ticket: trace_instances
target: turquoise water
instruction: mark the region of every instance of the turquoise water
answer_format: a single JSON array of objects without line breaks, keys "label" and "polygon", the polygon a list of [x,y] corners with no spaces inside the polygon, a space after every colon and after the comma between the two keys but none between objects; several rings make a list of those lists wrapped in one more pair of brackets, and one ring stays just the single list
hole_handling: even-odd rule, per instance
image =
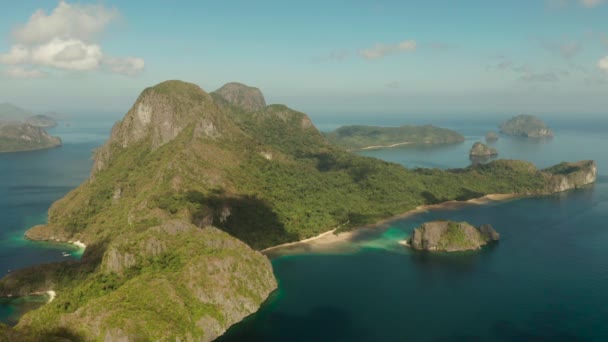
[{"label": "turquoise water", "polygon": [[[48,132],[63,139],[63,147],[46,150],[27,152],[0,154],[0,276],[17,269],[32,265],[80,258],[82,251],[75,246],[66,244],[34,242],[24,239],[23,234],[29,227],[46,222],[48,208],[54,202],[88,178],[92,164],[92,151],[107,139],[113,120],[91,121],[80,121],[69,121],[69,127],[62,123]],[[9,300],[0,300],[0,321],[12,323],[18,314],[32,305],[24,305],[23,299]],[[37,303],[36,298],[29,298],[28,302]],[[71,255],[64,257],[64,252]]]},{"label": "turquoise water", "polygon": [[[608,187],[608,155],[603,150],[608,147],[608,124],[604,121],[584,124],[558,119],[552,125],[556,131],[555,139],[542,141],[504,137],[494,144],[502,157],[529,160],[542,167],[568,160],[593,159],[597,161],[600,175],[597,184],[586,188],[549,196],[528,198],[484,205],[468,205],[455,209],[433,210],[396,221],[384,228],[369,232],[348,243],[344,253],[287,255],[273,259],[273,267],[280,284],[279,289],[266,303],[260,311],[229,330],[220,341],[608,341]],[[469,221],[474,224],[492,223],[501,234],[500,243],[478,252],[436,255],[413,252],[398,244],[420,223],[441,218]],[[468,148],[489,130],[495,128],[495,122],[466,121],[447,125],[467,135],[466,143],[446,146],[408,146],[387,150],[366,151],[362,154],[400,163],[409,167],[429,167],[448,168],[468,166]]]}]

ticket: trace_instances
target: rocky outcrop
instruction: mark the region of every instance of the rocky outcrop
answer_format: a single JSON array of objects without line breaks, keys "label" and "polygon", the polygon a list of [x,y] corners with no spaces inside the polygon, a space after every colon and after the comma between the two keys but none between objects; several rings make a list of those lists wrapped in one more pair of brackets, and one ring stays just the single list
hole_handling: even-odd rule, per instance
[{"label": "rocky outcrop", "polygon": [[267,106],[262,92],[257,88],[244,85],[244,84],[233,82],[226,84],[214,92],[219,95],[225,100],[232,105],[248,112],[252,112],[264,109]]},{"label": "rocky outcrop", "polygon": [[597,178],[597,166],[595,161],[589,160],[587,161],[573,162],[565,162],[543,170],[547,178],[547,193],[554,193],[582,187],[595,182]]},{"label": "rocky outcrop", "polygon": [[494,142],[498,140],[499,138],[498,134],[496,132],[490,131],[485,136],[486,143],[487,142]]},{"label": "rocky outcrop", "polygon": [[552,137],[554,134],[552,130],[546,126],[546,124],[536,117],[531,115],[519,115],[504,122],[500,125],[500,131],[505,134],[516,136],[520,136],[534,138]]},{"label": "rocky outcrop", "polygon": [[489,243],[500,239],[500,235],[494,229],[491,225],[487,224],[481,226],[477,228],[465,222],[439,221],[425,223],[415,229],[406,244],[416,250],[452,252],[459,251],[476,250]]},{"label": "rocky outcrop", "polygon": [[0,122],[0,152],[12,152],[27,151],[45,149],[61,146],[62,143],[60,138],[49,135],[43,128],[24,123],[2,124]]},{"label": "rocky outcrop", "polygon": [[479,157],[494,156],[498,154],[497,150],[488,146],[488,145],[484,144],[480,142],[475,142],[470,151],[469,155],[473,157]]}]

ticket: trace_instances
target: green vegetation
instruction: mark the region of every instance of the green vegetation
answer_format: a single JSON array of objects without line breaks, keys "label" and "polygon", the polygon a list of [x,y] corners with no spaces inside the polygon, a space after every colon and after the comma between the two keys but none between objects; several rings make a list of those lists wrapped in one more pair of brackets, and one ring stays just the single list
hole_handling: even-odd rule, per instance
[{"label": "green vegetation", "polygon": [[52,205],[49,214],[49,224],[29,229],[27,237],[38,240],[53,239],[84,241],[88,246],[81,262],[47,265],[15,272],[0,281],[0,294],[21,294],[52,289],[58,292],[54,302],[24,316],[16,329],[44,336],[74,336],[95,340],[128,338],[144,340],[210,339],[255,310],[276,286],[268,260],[234,237],[257,249],[310,237],[339,226],[348,229],[409,210],[421,205],[454,200],[465,200],[491,193],[542,193],[552,191],[547,187],[552,175],[538,170],[530,163],[502,160],[458,170],[419,169],[409,170],[399,165],[352,154],[328,142],[306,115],[281,105],[266,106],[261,111],[237,105],[256,101],[241,98],[236,103],[218,93],[208,94],[195,85],[171,80],[145,90],[123,120],[116,125],[108,142],[97,151],[91,179]]},{"label": "green vegetation", "polygon": [[531,115],[519,115],[506,121],[500,125],[500,131],[503,133],[515,136],[520,136],[536,138],[543,137],[549,137],[553,136],[553,131],[546,126],[545,123],[536,117]]},{"label": "green vegetation", "polygon": [[347,126],[341,127],[325,135],[330,142],[348,149],[361,149],[391,147],[402,145],[407,143],[416,144],[430,144],[463,142],[465,140],[462,135],[454,131],[429,125],[423,126],[417,126],[408,125],[399,127],[354,126]]},{"label": "green vegetation", "polygon": [[25,122],[33,126],[45,128],[49,128],[54,127],[57,125],[57,121],[51,117],[46,115],[36,115],[29,117],[28,117]]}]

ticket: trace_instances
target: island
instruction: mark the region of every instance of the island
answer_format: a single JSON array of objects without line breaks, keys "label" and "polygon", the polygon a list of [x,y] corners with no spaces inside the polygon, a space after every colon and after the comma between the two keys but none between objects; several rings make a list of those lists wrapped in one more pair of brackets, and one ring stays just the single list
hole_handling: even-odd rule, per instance
[{"label": "island", "polygon": [[490,131],[485,136],[486,143],[487,142],[494,142],[498,140],[499,138],[498,134],[496,132]]},{"label": "island", "polygon": [[26,123],[27,123],[33,126],[44,128],[51,128],[56,126],[57,125],[57,121],[52,117],[47,115],[33,115],[35,116],[31,116],[26,119]]},{"label": "island", "polygon": [[545,123],[535,116],[529,115],[518,115],[504,122],[500,126],[500,131],[505,134],[515,136],[534,138],[553,137],[554,133]]},{"label": "island", "polygon": [[121,121],[116,123],[107,142],[96,151],[90,178],[50,207],[46,224],[29,228],[25,237],[39,241],[79,242],[87,246],[81,260],[34,266],[14,271],[0,280],[0,296],[16,296],[53,291],[56,295],[51,303],[24,314],[14,328],[0,330],[12,336],[23,334],[42,341],[76,337],[80,340],[211,341],[259,308],[277,286],[270,261],[260,251],[269,247],[310,238],[335,229],[353,229],[430,204],[475,198],[490,194],[546,194],[583,186],[596,181],[595,161],[562,164],[542,171],[530,163],[514,160],[500,160],[456,170],[409,169],[397,164],[358,155],[333,144],[317,129],[307,115],[280,104],[265,105],[263,94],[255,88],[236,83],[224,90],[208,93],[195,84],[179,81],[166,81],[144,90]]},{"label": "island", "polygon": [[487,224],[475,227],[466,222],[457,222],[445,220],[439,221],[427,222],[414,230],[410,238],[401,243],[414,249],[433,252],[452,252],[476,250],[489,243],[500,240],[500,236],[491,225]]},{"label": "island", "polygon": [[489,146],[483,143],[479,142],[475,142],[470,151],[469,155],[472,157],[486,157],[498,155],[498,153],[496,149]]},{"label": "island", "polygon": [[39,150],[57,147],[62,145],[62,142],[60,138],[49,135],[43,128],[24,123],[0,123],[0,153],[9,152],[17,152]]},{"label": "island", "polygon": [[465,140],[464,136],[454,131],[448,129],[436,127],[431,125],[419,126],[407,125],[399,127],[385,127],[354,125],[352,126],[343,126],[331,132],[325,133],[326,138],[331,142],[337,145],[350,150],[362,150],[369,149],[388,148],[411,144],[438,144],[459,143]]}]

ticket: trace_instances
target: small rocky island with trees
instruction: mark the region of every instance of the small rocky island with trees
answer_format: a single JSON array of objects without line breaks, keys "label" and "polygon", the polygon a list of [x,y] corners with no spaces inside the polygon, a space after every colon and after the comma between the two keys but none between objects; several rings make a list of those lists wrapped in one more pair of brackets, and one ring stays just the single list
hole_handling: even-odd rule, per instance
[{"label": "small rocky island with trees", "polygon": [[543,121],[536,117],[531,115],[518,115],[504,122],[500,126],[500,131],[505,134],[515,136],[535,138],[553,137],[554,133]]},{"label": "small rocky island with trees", "polygon": [[4,103],[0,105],[0,153],[7,152],[16,152],[46,149],[61,146],[62,143],[59,137],[52,136],[46,132],[45,128],[49,128],[54,127],[57,123],[52,117],[44,115],[35,115],[18,107],[8,103]]},{"label": "small rocky island with trees", "polygon": [[417,250],[437,252],[451,252],[475,250],[479,249],[483,246],[500,239],[500,235],[490,224],[484,224],[479,227],[475,227],[466,222],[458,222],[443,220],[438,221],[427,222],[414,230],[410,238],[402,243],[403,244]]}]

